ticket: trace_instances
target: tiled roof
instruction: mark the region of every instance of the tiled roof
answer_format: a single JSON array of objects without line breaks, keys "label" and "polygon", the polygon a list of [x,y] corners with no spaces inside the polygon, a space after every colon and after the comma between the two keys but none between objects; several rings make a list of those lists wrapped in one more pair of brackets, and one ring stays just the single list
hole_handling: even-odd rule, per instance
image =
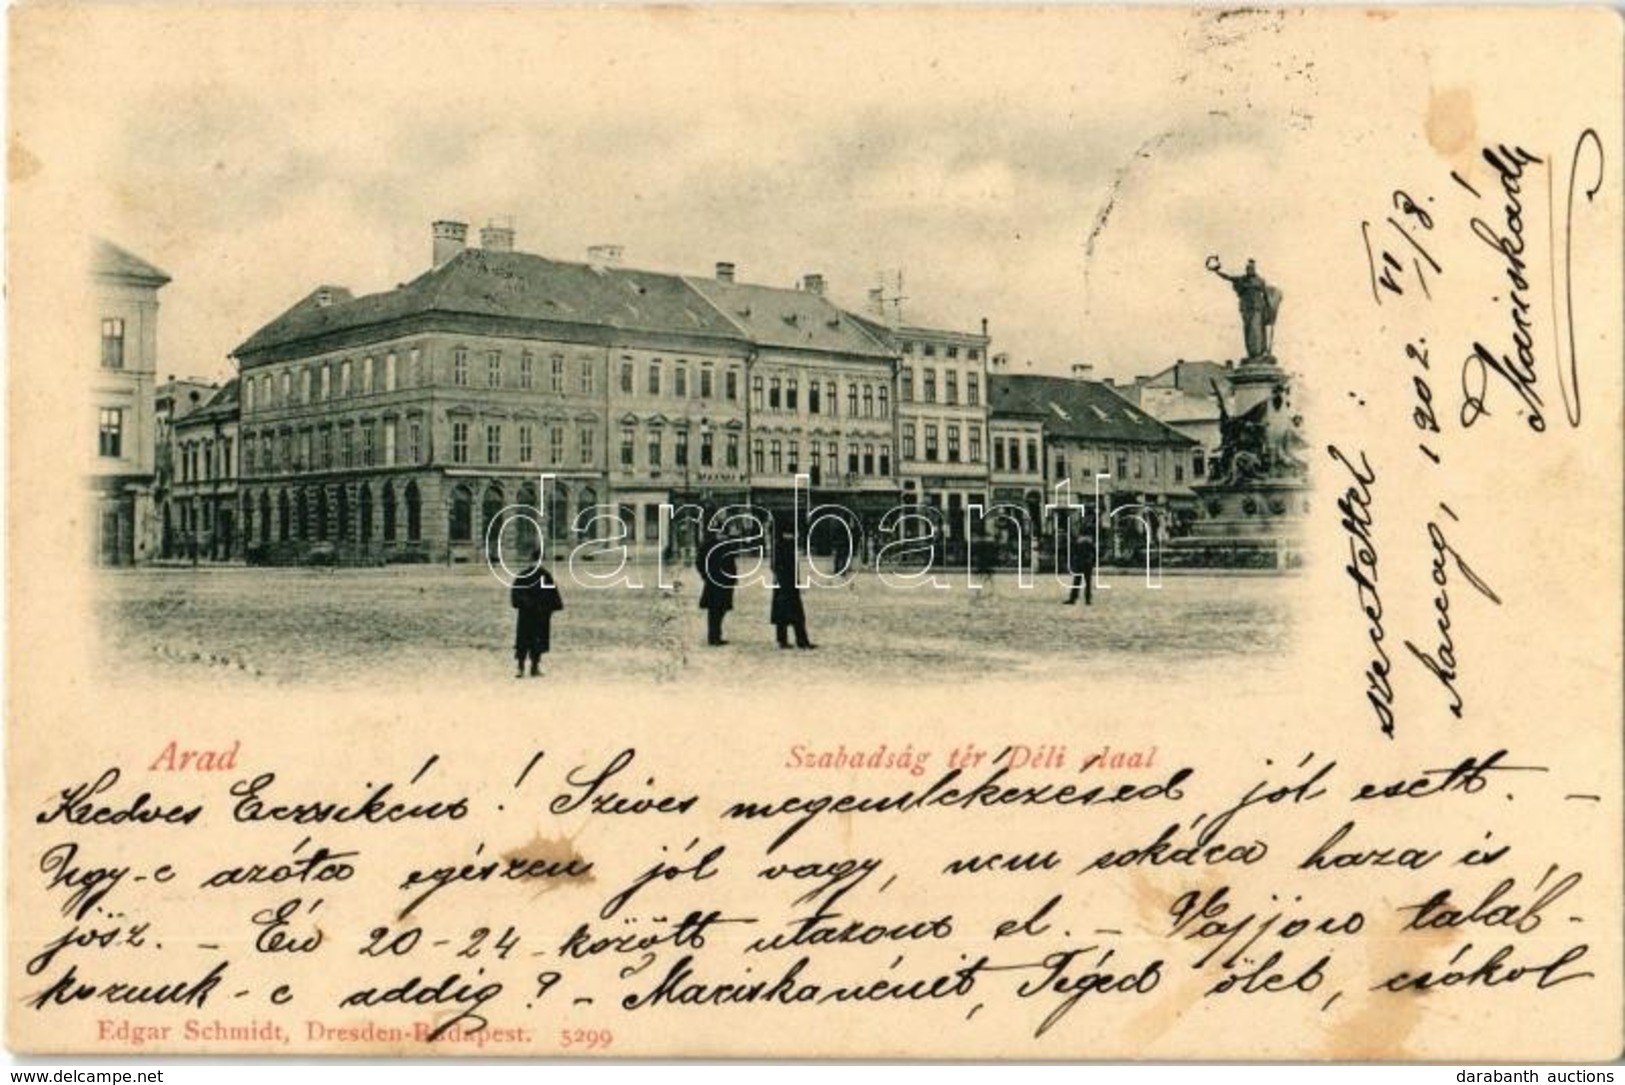
[{"label": "tiled roof", "polygon": [[240,356],[278,345],[430,312],[537,320],[628,330],[739,339],[737,328],[675,275],[621,268],[555,261],[531,254],[470,248],[395,290],[358,297],[335,297],[325,306],[315,304],[315,292],[259,330],[234,352]]},{"label": "tiled roof", "polygon": [[1042,417],[1047,435],[1092,442],[1162,443],[1186,446],[1197,443],[1135,407],[1100,382],[1038,375],[994,373],[989,376],[988,400],[991,416]]},{"label": "tiled roof", "polygon": [[1156,387],[1173,387],[1182,391],[1202,396],[1211,396],[1211,382],[1217,382],[1221,389],[1227,390],[1235,370],[1211,361],[1191,361],[1181,360],[1146,379],[1145,385]]},{"label": "tiled roof", "polygon": [[177,425],[183,427],[218,419],[236,418],[240,412],[240,380],[234,377],[221,386],[206,402],[177,421]]},{"label": "tiled roof", "polygon": [[820,351],[875,358],[891,358],[894,353],[866,329],[859,321],[814,292],[690,277],[684,281],[706,299],[748,339],[759,346]]},{"label": "tiled roof", "polygon": [[94,274],[99,276],[132,279],[155,286],[162,286],[170,281],[170,276],[159,268],[112,243],[98,238],[94,245],[92,269]]}]

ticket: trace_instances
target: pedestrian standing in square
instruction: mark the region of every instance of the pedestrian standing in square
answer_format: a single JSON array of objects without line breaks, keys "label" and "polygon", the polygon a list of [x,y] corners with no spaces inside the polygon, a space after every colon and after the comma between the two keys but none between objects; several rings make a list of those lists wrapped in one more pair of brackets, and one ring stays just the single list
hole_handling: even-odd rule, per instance
[{"label": "pedestrian standing in square", "polygon": [[541,563],[540,554],[535,553],[528,569],[514,580],[510,593],[511,606],[516,612],[516,627],[514,651],[516,662],[516,678],[525,677],[527,662],[530,676],[541,676],[540,657],[550,651],[550,631],[552,615],[563,608],[562,596],[552,575]]},{"label": "pedestrian standing in square", "polygon": [[1065,605],[1075,605],[1081,590],[1086,605],[1092,605],[1092,589],[1097,560],[1097,552],[1091,526],[1085,523],[1072,540],[1068,553],[1069,563],[1072,579],[1068,597],[1065,601]]},{"label": "pedestrian standing in square", "polygon": [[806,650],[817,648],[808,638],[805,613],[798,583],[798,556],[793,535],[787,532],[776,535],[773,552],[774,585],[771,600],[770,621],[775,626],[778,648],[790,649],[788,634],[793,628],[796,648]]},{"label": "pedestrian standing in square", "polygon": [[732,599],[736,578],[736,568],[732,545],[715,533],[708,531],[697,555],[696,567],[703,583],[699,606],[707,612],[707,646],[722,646],[728,643],[723,636],[723,620],[732,606]]}]

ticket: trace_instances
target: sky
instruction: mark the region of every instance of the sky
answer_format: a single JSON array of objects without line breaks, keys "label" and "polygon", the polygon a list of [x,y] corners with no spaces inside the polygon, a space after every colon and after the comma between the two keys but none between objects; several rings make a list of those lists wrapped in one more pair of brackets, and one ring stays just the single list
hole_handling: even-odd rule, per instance
[{"label": "sky", "polygon": [[370,293],[409,280],[429,267],[431,221],[513,219],[519,250],[583,260],[589,244],[621,244],[629,266],[706,275],[720,259],[736,263],[741,280],[788,286],[810,271],[823,274],[835,301],[859,309],[882,274],[902,275],[904,320],[973,331],[987,318],[994,346],[1017,366],[1059,373],[1077,361],[1117,378],[1156,370],[1179,358],[1232,358],[1241,352],[1234,294],[1202,268],[1209,253],[1237,271],[1249,256],[1288,294],[1304,246],[1282,227],[1282,210],[1259,206],[1259,179],[1278,170],[1283,144],[1314,125],[1315,69],[1279,43],[1279,13],[1026,11],[819,9],[804,11],[676,8],[633,12],[468,9],[454,20],[414,7],[313,12],[294,8],[171,11],[168,19],[107,14],[81,44],[85,79],[115,86],[85,121],[96,191],[88,226],[168,271],[160,330],[160,373],[217,377],[230,373],[230,350],[320,282]]}]

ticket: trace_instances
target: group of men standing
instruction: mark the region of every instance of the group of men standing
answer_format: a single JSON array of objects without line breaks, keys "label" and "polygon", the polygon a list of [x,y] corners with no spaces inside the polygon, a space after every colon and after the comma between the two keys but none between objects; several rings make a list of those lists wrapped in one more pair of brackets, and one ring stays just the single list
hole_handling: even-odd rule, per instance
[{"label": "group of men standing", "polygon": [[[528,570],[514,579],[509,598],[517,614],[515,641],[516,677],[540,675],[540,657],[550,651],[551,616],[565,607],[553,575],[540,563],[539,554]],[[738,538],[709,532],[702,540],[696,555],[696,569],[703,584],[698,606],[707,614],[707,646],[725,647],[724,620],[733,607],[733,598],[738,579],[736,556],[742,552],[757,552]],[[817,648],[808,635],[806,614],[798,582],[799,558],[793,534],[781,532],[775,536],[771,553],[773,584],[769,618],[779,649],[790,649],[792,633],[795,649],[808,650]],[[1091,605],[1094,574],[1098,558],[1092,530],[1087,525],[1069,540],[1065,564],[1073,579],[1065,605],[1075,605],[1081,593],[1085,605]]]}]

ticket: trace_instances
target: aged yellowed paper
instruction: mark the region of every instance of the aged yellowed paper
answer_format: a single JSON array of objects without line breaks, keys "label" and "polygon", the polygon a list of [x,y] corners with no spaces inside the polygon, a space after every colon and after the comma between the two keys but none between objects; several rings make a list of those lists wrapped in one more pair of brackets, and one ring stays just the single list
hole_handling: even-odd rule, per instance
[{"label": "aged yellowed paper", "polygon": [[1609,1060],[1622,1051],[1621,31],[1617,14],[1583,9],[587,8],[35,4],[10,12],[6,1042],[15,1052],[1161,1059]]}]

